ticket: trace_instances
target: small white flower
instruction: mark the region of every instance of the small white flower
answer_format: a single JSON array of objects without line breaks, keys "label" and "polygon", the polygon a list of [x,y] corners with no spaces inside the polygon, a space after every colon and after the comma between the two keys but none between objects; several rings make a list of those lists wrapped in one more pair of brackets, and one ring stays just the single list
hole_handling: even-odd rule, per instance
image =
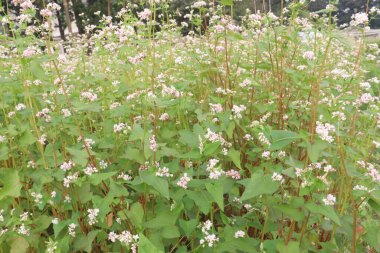
[{"label": "small white flower", "polygon": [[322,201],[323,201],[325,205],[331,205],[331,206],[335,204],[336,200],[336,197],[331,194],[328,194],[327,197],[322,199]]},{"label": "small white flower", "polygon": [[179,180],[177,183],[177,185],[185,189],[187,189],[187,185],[190,181],[191,179],[186,172],[185,174],[184,172],[184,174]]},{"label": "small white flower", "polygon": [[96,219],[99,213],[99,209],[97,208],[93,209],[88,209],[88,211],[87,209],[88,215],[89,222],[88,220],[89,225],[95,225],[93,224],[97,223],[97,219]]},{"label": "small white flower", "polygon": [[71,223],[68,228],[68,232],[70,236],[75,237],[76,235],[75,228],[76,230],[77,225],[73,223]]},{"label": "small white flower", "polygon": [[245,236],[245,232],[241,230],[240,230],[236,232],[235,233],[234,237],[237,238],[243,238]]},{"label": "small white flower", "polygon": [[272,181],[277,181],[281,182],[281,185],[284,181],[284,178],[281,174],[274,172],[272,176]]}]

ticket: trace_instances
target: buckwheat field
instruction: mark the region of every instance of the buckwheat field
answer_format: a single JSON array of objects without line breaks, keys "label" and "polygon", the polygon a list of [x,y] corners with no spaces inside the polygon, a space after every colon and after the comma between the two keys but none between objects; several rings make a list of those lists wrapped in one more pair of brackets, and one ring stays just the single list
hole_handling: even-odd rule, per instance
[{"label": "buckwheat field", "polygon": [[[100,20],[97,25],[86,25],[84,35],[68,36],[65,41],[52,39],[53,21],[61,7],[55,2],[46,2],[38,8],[32,0],[12,0],[0,6],[3,31],[0,41],[0,253],[131,252],[135,253],[234,252],[300,253],[313,252],[380,252],[380,110],[379,106],[380,60],[379,41],[368,39],[365,35],[372,18],[379,17],[380,10],[375,7],[353,14],[347,26],[358,32],[355,36],[347,34],[336,24],[334,0],[318,12],[307,11],[308,1],[283,1],[280,12],[246,10],[237,22],[232,8],[240,3],[230,0],[191,3],[185,16],[172,8],[168,0],[128,3],[111,16],[96,12]],[[19,10],[19,16],[9,15],[10,5]],[[175,22],[180,14],[185,21]]]}]

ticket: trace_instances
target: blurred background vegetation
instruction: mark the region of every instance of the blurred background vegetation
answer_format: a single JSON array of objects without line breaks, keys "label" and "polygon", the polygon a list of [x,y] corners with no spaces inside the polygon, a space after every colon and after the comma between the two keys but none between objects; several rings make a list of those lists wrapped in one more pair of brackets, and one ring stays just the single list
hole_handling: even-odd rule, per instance
[{"label": "blurred background vegetation", "polygon": [[[142,0],[51,0],[61,6],[61,10],[57,12],[57,30],[59,30],[61,38],[65,40],[65,30],[70,33],[73,30],[70,24],[75,20],[75,26],[80,34],[85,33],[85,26],[89,24],[97,25],[102,14],[115,16],[120,9],[131,3],[139,6],[137,10],[142,9],[146,6],[146,1]],[[291,2],[296,0],[234,0],[234,17],[238,22],[245,13],[248,8],[251,12],[259,11],[266,12],[271,11],[276,14],[281,11],[281,1],[285,7]],[[338,9],[335,14],[337,15],[339,25],[349,22],[353,14],[359,12],[366,12],[367,9],[374,7],[380,8],[380,0],[339,0],[337,5]],[[181,13],[183,16],[176,16],[177,24],[183,21],[187,21],[182,17],[190,11],[186,7],[191,5],[196,0],[172,0],[171,7],[172,13]],[[325,8],[330,0],[316,0],[309,5],[309,11],[317,11]],[[9,4],[10,0],[1,0],[6,12],[8,10],[16,16],[20,13],[19,7]],[[380,18],[372,19],[370,25],[372,29],[376,29],[380,28]],[[35,0],[35,4],[39,9],[43,8],[45,0]],[[94,15],[96,11],[101,11],[101,15]],[[221,0],[211,0],[209,1],[218,3]],[[69,20],[72,22],[67,22]]]}]

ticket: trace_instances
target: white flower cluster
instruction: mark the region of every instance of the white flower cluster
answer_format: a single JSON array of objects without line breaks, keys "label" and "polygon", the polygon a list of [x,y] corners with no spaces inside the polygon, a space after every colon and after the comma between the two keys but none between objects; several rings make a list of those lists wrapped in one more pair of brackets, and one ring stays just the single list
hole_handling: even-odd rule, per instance
[{"label": "white flower cluster", "polygon": [[237,238],[243,238],[245,236],[245,232],[241,230],[237,230],[239,231],[235,232],[234,237]]},{"label": "white flower cluster", "polygon": [[159,118],[160,121],[166,121],[170,119],[170,117],[168,113],[163,113]]},{"label": "white flower cluster", "polygon": [[109,108],[111,109],[109,110],[112,110],[122,105],[120,104],[122,103],[116,102],[115,102],[111,104]]},{"label": "white flower cluster", "polygon": [[95,225],[93,224],[97,223],[97,219],[96,219],[99,213],[99,209],[97,208],[93,209],[89,209],[87,210],[88,214],[88,220],[89,218],[88,224],[91,225]]},{"label": "white flower cluster", "polygon": [[[84,140],[85,144],[84,146],[83,144],[82,147],[85,148],[85,146],[86,145],[86,146],[88,149],[92,149],[92,147],[95,143],[95,141],[93,139],[89,138],[85,138]],[[81,137],[78,137],[77,141],[80,142],[82,141]]]},{"label": "white flower cluster", "polygon": [[210,220],[206,220],[208,221],[204,222],[202,227],[202,231],[204,238],[203,237],[200,241],[200,246],[201,244],[203,248],[204,247],[207,245],[209,247],[213,247],[215,243],[219,241],[219,238],[214,234],[210,233],[210,229],[211,230],[213,225],[211,221]]},{"label": "white flower cluster", "polygon": [[346,119],[346,117],[344,113],[343,112],[335,111],[336,112],[332,112],[332,116],[333,118],[337,118],[342,121],[345,121]]},{"label": "white flower cluster", "polygon": [[69,162],[64,162],[64,163],[60,165],[60,169],[64,170],[62,171],[67,171],[71,170],[71,168],[75,166],[75,163],[71,160],[67,161]]},{"label": "white flower cluster", "polygon": [[359,13],[353,14],[351,17],[350,25],[352,26],[356,26],[367,25],[369,20],[368,17],[369,16],[365,13],[361,12]]},{"label": "white flower cluster", "polygon": [[120,132],[126,133],[128,129],[129,131],[131,128],[125,123],[117,123],[119,124],[114,124],[113,127],[114,133],[122,133]]},{"label": "white flower cluster", "polygon": [[23,222],[17,230],[17,233],[21,235],[24,235],[29,236],[30,234],[30,229],[27,228]]},{"label": "white flower cluster", "polygon": [[211,113],[214,114],[223,112],[223,108],[221,104],[217,103],[218,104],[209,103]]},{"label": "white flower cluster", "polygon": [[204,1],[198,1],[192,4],[194,5],[190,6],[193,8],[199,8],[204,7],[208,4]]},{"label": "white flower cluster", "polygon": [[172,96],[177,98],[181,96],[182,94],[182,92],[178,91],[174,86],[170,86],[170,87],[163,84],[162,87],[162,96]]},{"label": "white flower cluster", "polygon": [[120,179],[124,179],[122,180],[128,181],[132,180],[132,176],[129,175],[122,172],[118,175],[119,176],[116,178]]},{"label": "white flower cluster", "polygon": [[272,145],[271,144],[269,140],[268,140],[264,134],[265,133],[260,132],[258,135],[258,138],[260,142],[268,146]]},{"label": "white flower cluster", "polygon": [[45,108],[40,111],[36,113],[36,116],[40,118],[45,120],[45,122],[50,122],[51,120],[51,116],[49,115],[50,111],[50,109],[46,108]]},{"label": "white flower cluster", "polygon": [[36,168],[37,165],[34,161],[30,160],[32,161],[28,161],[27,166],[27,168]]},{"label": "white flower cluster", "polygon": [[97,168],[95,166],[91,165],[87,166],[84,170],[84,173],[89,176],[91,176],[93,174],[98,172]]},{"label": "white flower cluster", "polygon": [[138,13],[138,18],[139,16],[140,20],[144,20],[148,21],[150,19],[151,13],[150,9],[145,8],[143,11]]},{"label": "white flower cluster", "polygon": [[31,192],[31,196],[34,198],[34,202],[37,204],[41,204],[43,202],[41,201],[43,196],[42,195],[42,194],[34,192]]},{"label": "white flower cluster", "polygon": [[226,148],[230,147],[232,144],[228,142],[223,138],[221,133],[217,133],[213,132],[209,127],[207,130],[207,132],[204,137],[209,141],[213,143],[217,142],[221,142],[221,145]]},{"label": "white flower cluster", "polygon": [[244,79],[246,80],[242,80],[244,81],[238,85],[242,88],[244,88],[251,85],[252,84],[251,80],[247,79]]},{"label": "white flower cluster", "polygon": [[366,175],[371,177],[371,179],[375,182],[380,182],[380,173],[373,164],[368,162],[362,161],[358,161],[358,164],[363,168],[367,170],[367,171]]},{"label": "white flower cluster", "polygon": [[238,106],[239,105],[233,105],[232,111],[233,113],[233,115],[229,118],[233,119],[231,118],[237,119],[241,119],[242,117],[242,113],[247,109],[246,106],[242,105]]},{"label": "white flower cluster", "polygon": [[79,175],[77,171],[76,173],[75,173],[71,175],[69,175],[64,178],[64,182],[63,183],[64,187],[69,188],[70,184],[74,182],[78,179],[78,175]]},{"label": "white flower cluster", "polygon": [[26,109],[26,105],[22,103],[20,103],[15,106],[16,111],[20,111]]},{"label": "white flower cluster", "polygon": [[216,166],[219,162],[219,160],[217,159],[210,159],[206,169],[209,174],[209,178],[212,179],[216,180],[224,174],[224,172],[220,167],[216,167]]},{"label": "white flower cluster", "polygon": [[303,53],[303,58],[309,60],[314,60],[316,59],[315,55],[313,51],[307,51]]},{"label": "white flower cluster", "polygon": [[62,113],[65,118],[72,116],[71,115],[71,113],[69,109],[65,109],[65,108],[61,110]]},{"label": "white flower cluster", "polygon": [[331,125],[332,124],[326,123],[324,124],[318,121],[316,123],[316,132],[321,139],[326,141],[330,143],[331,143],[335,140],[334,139],[330,134],[335,132],[335,126]]},{"label": "white flower cluster", "polygon": [[158,168],[158,171],[156,172],[156,176],[163,177],[173,177],[173,173],[172,175],[169,171],[169,168],[165,167],[161,167],[163,168]]},{"label": "white flower cluster", "polygon": [[95,93],[90,89],[90,90],[82,92],[81,91],[80,97],[82,100],[86,100],[92,102],[96,101],[98,98],[97,94]]},{"label": "white flower cluster", "polygon": [[186,189],[187,189],[187,185],[191,180],[191,179],[188,175],[187,173],[183,173],[185,174],[181,177],[177,183],[178,186],[183,188]]},{"label": "white flower cluster", "polygon": [[53,15],[55,12],[60,10],[61,9],[60,5],[59,5],[55,3],[48,3],[45,9],[42,9],[40,12],[41,16],[45,17],[49,17],[53,16]]},{"label": "white flower cluster", "polygon": [[240,175],[238,171],[231,169],[226,172],[225,173],[226,176],[236,180],[239,180],[241,176]]},{"label": "white flower cluster", "polygon": [[263,152],[261,156],[263,156],[261,157],[267,160],[269,160],[271,156],[271,152],[267,150]]},{"label": "white flower cluster", "polygon": [[70,236],[75,237],[76,235],[75,228],[76,230],[77,225],[75,223],[71,223],[68,227],[68,232]]},{"label": "white flower cluster", "polygon": [[115,242],[118,240],[119,242],[128,246],[130,245],[131,247],[131,251],[132,253],[136,253],[137,251],[137,246],[139,239],[139,235],[134,235],[128,231],[124,230],[126,231],[122,231],[121,234],[117,234],[114,232],[113,231],[109,233],[108,237],[108,241],[109,240],[114,243]]},{"label": "white flower cluster", "polygon": [[154,152],[156,152],[158,148],[158,146],[156,140],[156,136],[154,135],[152,136],[151,136],[149,140],[150,144],[150,149]]},{"label": "white flower cluster", "polygon": [[47,140],[47,138],[46,134],[42,134],[38,140],[38,141],[41,145],[45,145]]},{"label": "white flower cluster", "polygon": [[365,93],[363,94],[362,94],[360,98],[359,98],[357,102],[360,104],[367,104],[376,100],[375,99],[370,93]]},{"label": "white flower cluster", "polygon": [[325,205],[329,205],[332,206],[334,205],[336,201],[336,197],[331,194],[328,194],[327,197],[322,199],[322,201],[323,201]]},{"label": "white flower cluster", "polygon": [[353,190],[368,191],[368,188],[362,185],[356,185],[353,189]]},{"label": "white flower cluster", "polygon": [[272,181],[279,181],[281,184],[284,183],[284,178],[281,174],[274,172],[272,176]]}]

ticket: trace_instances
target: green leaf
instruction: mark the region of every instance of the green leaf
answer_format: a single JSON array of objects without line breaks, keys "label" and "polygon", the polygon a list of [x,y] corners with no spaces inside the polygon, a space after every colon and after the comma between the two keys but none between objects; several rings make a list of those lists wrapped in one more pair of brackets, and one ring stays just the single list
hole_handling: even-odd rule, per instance
[{"label": "green leaf", "polygon": [[233,132],[235,128],[235,123],[232,121],[228,126],[227,130],[226,131],[228,137],[231,138],[233,137]]},{"label": "green leaf", "polygon": [[271,179],[271,175],[267,175],[261,176],[263,175],[254,174],[251,179],[246,181],[245,186],[246,188],[241,198],[241,202],[263,194],[272,194],[277,191],[280,185],[279,181],[274,181]]},{"label": "green leaf", "polygon": [[30,133],[32,132],[28,130],[26,131],[25,131],[23,135],[20,137],[19,142],[21,147],[24,147],[32,144],[36,142],[37,140],[37,138],[32,135],[34,134]]},{"label": "green leaf", "polygon": [[188,130],[182,130],[178,133],[180,134],[179,142],[183,143],[184,144],[189,146],[190,147],[197,148],[199,144],[198,136],[196,135],[192,132]]},{"label": "green leaf", "polygon": [[173,225],[174,226],[168,226],[163,228],[161,232],[161,236],[164,238],[169,239],[176,238],[180,237],[180,233],[177,227]]},{"label": "green leaf", "polygon": [[34,230],[35,232],[39,232],[44,230],[48,228],[50,226],[52,219],[52,218],[46,215],[42,215],[35,219],[34,225],[35,223],[36,227]]},{"label": "green leaf", "polygon": [[310,159],[313,163],[317,162],[320,156],[321,152],[329,146],[330,145],[326,142],[318,140],[316,140],[314,144],[307,143],[307,149],[308,155]]},{"label": "green leaf", "polygon": [[4,160],[8,159],[9,149],[7,146],[4,146],[0,147],[0,161],[3,160]]},{"label": "green leaf", "polygon": [[287,145],[299,139],[300,138],[298,134],[295,133],[290,131],[280,130],[272,130],[270,133],[272,140],[270,147],[271,150],[278,150],[283,148]]},{"label": "green leaf", "polygon": [[124,196],[124,197],[129,195],[129,191],[123,185],[112,180],[110,182],[110,194],[115,197],[120,197]]},{"label": "green leaf", "polygon": [[1,168],[0,171],[0,181],[2,184],[2,188],[0,188],[0,200],[4,199],[6,197],[19,197],[22,186],[17,169],[13,168]]},{"label": "green leaf", "polygon": [[76,110],[80,111],[89,112],[100,112],[102,108],[101,107],[99,104],[93,103],[74,102],[73,102],[73,106],[74,106]]},{"label": "green leaf", "polygon": [[161,195],[167,199],[169,199],[169,187],[168,183],[165,179],[158,177],[147,171],[140,171],[140,176],[143,182],[151,186],[161,194]]},{"label": "green leaf", "polygon": [[368,200],[368,203],[372,208],[374,210],[379,214],[380,214],[380,205],[375,201],[371,198]]},{"label": "green leaf", "polygon": [[325,216],[329,218],[338,225],[341,226],[341,224],[340,220],[333,207],[329,206],[321,206],[314,203],[307,203],[305,206],[305,208],[309,210],[312,213],[317,213]]},{"label": "green leaf", "polygon": [[140,150],[129,147],[128,147],[124,155],[121,156],[121,158],[124,158],[129,160],[134,161],[141,164],[144,163],[144,160],[142,152]]},{"label": "green leaf", "polygon": [[144,139],[144,128],[143,130],[139,124],[135,124],[133,127],[129,137],[129,141],[133,141],[140,140]]},{"label": "green leaf", "polygon": [[221,0],[221,4],[224,6],[232,6],[233,4],[233,0]]},{"label": "green leaf", "polygon": [[70,220],[62,220],[64,221],[59,221],[58,223],[53,225],[54,234],[55,238],[57,238],[63,229],[67,228],[66,227],[70,222]]},{"label": "green leaf", "polygon": [[240,155],[240,151],[238,151],[234,149],[230,149],[228,152],[228,156],[239,169],[243,169],[241,167]]},{"label": "green leaf", "polygon": [[209,156],[210,155],[215,154],[220,146],[220,142],[216,142],[212,143],[206,143],[205,146],[203,153],[205,156]]},{"label": "green leaf", "polygon": [[285,245],[284,241],[280,241],[277,245],[276,247],[279,252],[280,253],[300,253],[299,244],[299,242],[291,241],[286,245]]},{"label": "green leaf", "polygon": [[81,250],[90,253],[92,249],[92,243],[97,235],[99,231],[100,230],[94,230],[90,232],[86,235],[82,234],[79,234],[76,238],[76,239],[74,243],[74,250],[80,251]]},{"label": "green leaf", "polygon": [[126,213],[128,217],[132,223],[133,225],[137,226],[141,225],[141,223],[143,219],[144,215],[144,211],[142,205],[138,202],[136,202],[132,204],[130,211],[129,211]]},{"label": "green leaf", "polygon": [[164,252],[160,250],[154,245],[145,237],[143,233],[140,233],[139,236],[139,244],[138,242],[139,253],[162,253]]},{"label": "green leaf", "polygon": [[22,237],[17,236],[17,237],[11,239],[10,245],[11,251],[10,249],[10,253],[25,253],[28,251],[29,245],[28,241]]},{"label": "green leaf", "polygon": [[223,189],[223,185],[220,181],[213,183],[206,183],[205,185],[208,192],[209,192],[213,199],[218,205],[221,210],[224,211],[224,206]]},{"label": "green leaf", "polygon": [[82,166],[86,166],[88,162],[88,155],[85,149],[81,150],[75,148],[71,148],[67,147],[66,149],[73,157],[73,161],[77,164]]},{"label": "green leaf", "polygon": [[196,219],[193,219],[188,221],[181,219],[179,221],[179,225],[184,232],[186,236],[191,236],[191,235],[194,231],[196,228],[197,224],[198,224]]},{"label": "green leaf", "polygon": [[210,204],[209,204],[211,200],[208,197],[208,193],[207,195],[205,191],[193,191],[187,190],[186,193],[190,199],[192,199],[199,208],[201,212],[206,214],[207,213],[210,211]]},{"label": "green leaf", "polygon": [[298,208],[296,208],[290,205],[284,204],[285,205],[274,206],[274,210],[275,209],[288,216],[292,218],[296,221],[302,221],[304,218],[304,213]]},{"label": "green leaf", "polygon": [[109,179],[118,172],[114,171],[113,172],[101,173],[95,173],[88,177],[90,178],[89,181],[92,185],[98,185],[103,181]]},{"label": "green leaf", "polygon": [[91,200],[93,196],[93,194],[91,190],[91,186],[89,182],[86,182],[82,184],[80,188],[79,186],[78,193],[78,197],[81,203],[85,203]]},{"label": "green leaf", "polygon": [[176,220],[176,215],[173,213],[169,211],[168,212],[164,212],[158,213],[157,217],[154,218],[144,223],[144,227],[147,228],[156,228],[154,229],[162,228],[168,226],[172,226],[175,224]]}]

